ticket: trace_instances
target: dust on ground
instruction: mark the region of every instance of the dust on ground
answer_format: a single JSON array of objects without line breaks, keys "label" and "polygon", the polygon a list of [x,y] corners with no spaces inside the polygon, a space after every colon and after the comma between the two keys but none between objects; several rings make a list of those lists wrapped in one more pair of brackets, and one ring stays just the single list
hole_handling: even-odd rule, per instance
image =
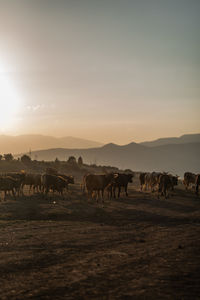
[{"label": "dust on ground", "polygon": [[11,197],[5,201],[0,201],[0,283],[1,299],[164,299],[200,299],[200,198],[196,197],[193,191],[185,191],[177,188],[168,200],[158,199],[156,195],[148,192],[140,192],[138,188],[132,186],[129,191],[129,196],[114,200],[107,200],[103,203],[94,201],[88,201],[86,196],[82,195],[79,185],[74,185],[64,198],[51,195],[47,198],[39,194],[21,197],[15,200]]}]

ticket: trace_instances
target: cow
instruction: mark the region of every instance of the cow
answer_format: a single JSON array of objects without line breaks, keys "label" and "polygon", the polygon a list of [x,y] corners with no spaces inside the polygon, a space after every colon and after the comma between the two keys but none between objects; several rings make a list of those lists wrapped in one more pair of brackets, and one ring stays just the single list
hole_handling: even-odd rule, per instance
[{"label": "cow", "polygon": [[29,195],[31,192],[31,190],[32,188],[34,193],[36,189],[38,193],[40,191],[41,191],[42,184],[41,183],[41,175],[39,174],[27,173],[26,172],[25,177],[22,183],[22,191],[25,185],[29,186]]},{"label": "cow", "polygon": [[25,172],[23,171],[19,172],[9,172],[4,174],[4,176],[6,176],[7,178],[7,176],[12,178],[16,180],[15,185],[15,191],[17,192],[18,196],[21,194],[23,194],[22,185],[25,179]]},{"label": "cow", "polygon": [[145,190],[149,189],[150,186],[151,174],[150,172],[146,172],[144,176],[145,185],[144,183],[145,187]]},{"label": "cow", "polygon": [[134,175],[135,174],[118,173],[116,174],[119,175],[114,178],[113,186],[113,190],[114,198],[116,198],[116,194],[115,192],[117,188],[118,190],[118,198],[120,197],[121,189],[123,186],[125,191],[126,196],[128,196],[128,192],[127,191],[128,187],[128,183],[132,183],[132,179]]},{"label": "cow", "polygon": [[68,185],[68,181],[62,177],[60,176],[48,174],[44,174],[41,176],[41,180],[44,190],[45,194],[47,195],[49,193],[50,189],[54,192],[56,191],[63,196],[63,191]]},{"label": "cow", "polygon": [[176,176],[169,174],[169,175],[171,179],[172,185],[171,190],[173,191],[174,190],[174,186],[177,186],[178,184],[178,180],[179,176],[176,175]]},{"label": "cow", "polygon": [[14,196],[15,199],[15,189],[17,181],[17,180],[9,176],[0,176],[0,191],[3,191],[4,193],[4,200],[5,200],[7,193],[11,191],[13,196]]},{"label": "cow", "polygon": [[[74,177],[70,175],[60,174],[58,172],[57,176],[61,176],[63,178],[68,181],[68,184],[74,184],[75,182],[74,181]],[[68,187],[67,185],[67,189],[68,191]]]},{"label": "cow", "polygon": [[150,183],[151,192],[155,192],[154,191],[155,186],[158,186],[159,182],[159,179],[162,174],[161,172],[152,172],[150,175],[150,180],[149,185]]},{"label": "cow", "polygon": [[172,179],[170,175],[166,174],[161,174],[159,178],[159,179],[158,185],[159,183],[158,191],[158,197],[159,199],[159,194],[160,192],[162,197],[163,195],[165,198],[165,199],[169,196],[169,192],[168,192],[173,186]]},{"label": "cow", "polygon": [[197,196],[199,193],[200,178],[200,174],[198,174],[196,175],[195,184],[195,192]]},{"label": "cow", "polygon": [[107,186],[112,182],[117,175],[113,173],[109,173],[111,174],[99,174],[101,175],[93,174],[89,174],[85,176],[85,184],[88,194],[88,198],[92,198],[93,193],[97,191],[98,199],[101,191],[102,199],[103,201],[104,195],[104,191]]},{"label": "cow", "polygon": [[185,186],[186,191],[189,187],[190,185],[191,184],[195,184],[196,176],[196,174],[190,172],[185,172],[184,174],[184,178],[183,183]]},{"label": "cow", "polygon": [[144,185],[145,187],[145,177],[147,173],[145,172],[141,173],[139,176],[140,185],[140,189],[142,192]]},{"label": "cow", "polygon": [[146,173],[144,177],[145,185],[145,189],[149,189],[150,188],[153,193],[154,189],[154,188],[157,184],[158,186],[159,178],[162,173],[158,172],[156,172],[148,173],[150,172]]}]

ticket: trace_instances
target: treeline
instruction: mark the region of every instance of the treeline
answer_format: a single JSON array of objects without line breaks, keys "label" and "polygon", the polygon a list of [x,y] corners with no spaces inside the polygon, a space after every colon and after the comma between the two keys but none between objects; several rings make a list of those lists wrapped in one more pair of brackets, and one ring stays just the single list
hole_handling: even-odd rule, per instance
[{"label": "treeline", "polygon": [[0,173],[7,172],[19,171],[24,170],[28,172],[39,173],[43,173],[48,168],[52,168],[62,173],[69,173],[71,174],[76,173],[85,174],[89,172],[98,173],[114,172],[118,172],[119,170],[118,168],[109,166],[98,166],[94,164],[89,165],[84,163],[83,159],[81,156],[77,158],[74,156],[67,157],[65,161],[61,161],[57,158],[53,161],[39,161],[35,159],[33,161],[29,155],[25,154],[20,157],[16,158],[10,153],[6,154],[0,155]]}]

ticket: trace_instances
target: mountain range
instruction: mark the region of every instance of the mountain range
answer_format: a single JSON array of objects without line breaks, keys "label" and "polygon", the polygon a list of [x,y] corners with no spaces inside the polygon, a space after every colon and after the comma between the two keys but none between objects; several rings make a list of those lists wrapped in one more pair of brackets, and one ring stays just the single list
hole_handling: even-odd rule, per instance
[{"label": "mountain range", "polygon": [[200,141],[200,134],[186,134],[179,137],[178,137],[160,138],[153,141],[149,141],[140,143],[142,145],[150,147],[159,146],[170,144],[177,144],[194,143],[199,143]]},{"label": "mountain range", "polygon": [[[9,153],[16,153],[14,154],[22,153],[39,150],[43,150],[55,148],[78,149],[97,148],[103,146],[103,143],[88,140],[69,136],[65,137],[57,137],[41,135],[33,134],[28,135],[22,135],[16,136],[0,135],[0,154]],[[150,147],[159,146],[170,144],[175,144],[196,143],[200,143],[200,134],[187,134],[189,135],[184,135],[180,137],[161,138],[153,141],[139,143],[141,145]]]},{"label": "mountain range", "polygon": [[[70,155],[77,157],[82,156],[83,160],[85,163],[101,165],[109,165],[118,167],[122,169],[131,169],[135,171],[166,171],[183,176],[184,171],[190,171],[196,173],[200,173],[200,143],[196,135],[196,142],[167,144],[156,146],[147,146],[143,144],[132,143],[122,146],[111,143],[98,148],[82,149],[71,149],[57,148],[38,151],[34,151],[31,158],[35,157],[39,160],[55,160],[56,156],[60,160],[67,160]],[[185,141],[182,137],[180,141]]]},{"label": "mountain range", "polygon": [[131,169],[137,171],[167,171],[178,174],[182,176],[185,171],[200,173],[200,134],[188,134],[180,137],[163,138],[153,141],[138,143],[132,143],[125,145],[119,145],[111,143],[104,145],[100,143],[72,137],[57,138],[49,136],[37,135],[8,136],[2,135],[0,137],[0,153],[10,153],[17,154],[14,156],[18,157],[25,153],[29,153],[30,149],[32,159],[51,161],[57,159],[66,161],[70,155],[77,157],[82,156],[84,162],[89,164],[106,165],[116,166],[122,169]]},{"label": "mountain range", "polygon": [[22,153],[37,150],[47,149],[54,148],[86,148],[99,147],[103,145],[102,143],[97,142],[79,138],[69,136],[67,137],[62,137],[60,138],[51,136],[39,135],[34,134],[36,135],[31,134],[33,135],[22,135],[16,136],[0,135],[0,152],[1,154],[8,153]]}]

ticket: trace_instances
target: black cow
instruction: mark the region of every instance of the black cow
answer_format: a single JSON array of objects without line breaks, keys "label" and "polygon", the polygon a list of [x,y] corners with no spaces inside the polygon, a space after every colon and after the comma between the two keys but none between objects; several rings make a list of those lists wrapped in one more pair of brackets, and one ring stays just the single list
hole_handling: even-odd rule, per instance
[{"label": "black cow", "polygon": [[132,179],[134,175],[133,174],[117,173],[118,176],[114,179],[113,188],[114,199],[115,197],[116,199],[116,189],[118,189],[118,199],[120,196],[122,186],[123,188],[124,186],[124,188],[126,195],[127,196],[128,196],[128,192],[127,191],[128,187],[128,183],[132,183]]}]

